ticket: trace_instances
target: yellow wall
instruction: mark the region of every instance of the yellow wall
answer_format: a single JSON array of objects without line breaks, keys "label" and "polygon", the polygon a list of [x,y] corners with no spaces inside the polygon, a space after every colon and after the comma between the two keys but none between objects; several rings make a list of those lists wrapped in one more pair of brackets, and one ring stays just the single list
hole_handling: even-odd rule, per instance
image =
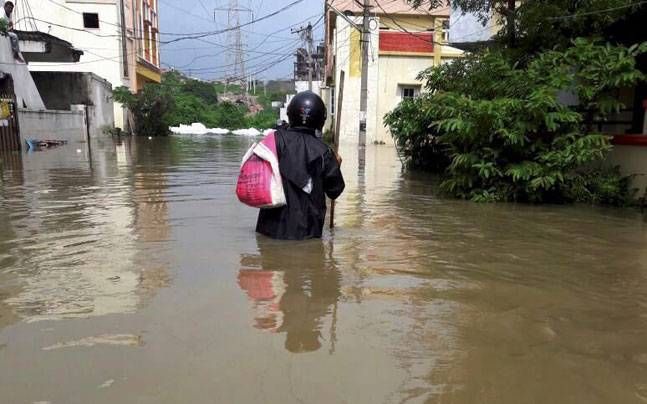
[{"label": "yellow wall", "polygon": [[361,35],[359,31],[355,29],[351,29],[350,40],[350,71],[349,73],[351,77],[361,77],[361,59],[362,55],[361,48]]},{"label": "yellow wall", "polygon": [[380,16],[380,28],[388,28],[394,30],[402,30],[402,28],[414,32],[425,31],[434,29],[434,17],[430,16]]}]

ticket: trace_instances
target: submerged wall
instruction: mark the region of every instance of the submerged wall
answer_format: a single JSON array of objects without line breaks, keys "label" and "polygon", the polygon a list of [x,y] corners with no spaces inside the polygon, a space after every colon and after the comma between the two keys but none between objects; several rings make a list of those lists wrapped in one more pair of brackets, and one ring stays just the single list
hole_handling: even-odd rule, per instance
[{"label": "submerged wall", "polygon": [[85,123],[85,115],[84,111],[36,111],[23,109],[19,111],[19,119],[21,139],[23,146],[28,139],[47,140],[65,140],[71,143],[87,142],[87,135]]},{"label": "submerged wall", "polygon": [[[619,166],[623,175],[634,175],[632,182],[632,186],[638,189],[637,197],[643,197],[647,189],[647,141],[645,144],[637,145],[628,145],[616,144],[608,157],[608,162],[612,165]],[[647,135],[643,135],[647,140]]]},{"label": "submerged wall", "polygon": [[114,127],[114,120],[112,90],[112,85],[106,80],[92,73],[74,72],[39,71],[31,73],[48,110],[66,110],[83,109],[83,105],[88,105],[88,112],[90,135],[95,136],[100,135],[103,127]]}]

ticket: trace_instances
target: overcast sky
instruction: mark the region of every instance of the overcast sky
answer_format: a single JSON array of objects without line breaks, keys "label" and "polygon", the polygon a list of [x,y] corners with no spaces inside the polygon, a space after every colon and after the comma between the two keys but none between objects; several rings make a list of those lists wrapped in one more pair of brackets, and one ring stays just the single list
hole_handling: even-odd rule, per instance
[{"label": "overcast sky", "polygon": [[[245,56],[247,73],[258,72],[257,79],[292,78],[294,57],[289,55],[301,44],[298,35],[289,33],[292,25],[296,28],[309,22],[315,24],[323,15],[323,0],[301,0],[298,4],[277,15],[243,28],[243,36],[248,51]],[[175,67],[193,76],[208,79],[218,79],[233,74],[232,55],[229,50],[231,37],[226,33],[196,39],[189,39],[161,46],[161,59],[164,68]],[[216,11],[214,20],[214,8],[227,8],[230,0],[159,0],[159,17],[161,37],[162,42],[178,38],[177,34],[210,32],[225,29],[227,25],[227,11]],[[247,7],[253,10],[255,20],[268,15],[298,0],[239,0],[239,8]],[[316,27],[314,36],[316,41],[322,40],[323,34],[323,20]],[[240,12],[241,25],[251,20],[251,14]]]}]

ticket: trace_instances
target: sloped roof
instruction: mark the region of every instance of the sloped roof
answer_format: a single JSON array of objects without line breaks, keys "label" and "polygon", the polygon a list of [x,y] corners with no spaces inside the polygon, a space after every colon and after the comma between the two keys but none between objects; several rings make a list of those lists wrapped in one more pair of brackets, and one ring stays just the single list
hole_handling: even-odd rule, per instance
[{"label": "sloped roof", "polygon": [[[424,1],[420,8],[415,9],[409,4],[407,0],[369,0],[369,4],[373,6],[372,13],[381,14],[385,14],[385,12],[389,14],[408,15],[421,15],[444,16],[450,16],[450,7],[442,7],[431,10],[428,9],[427,1]],[[329,3],[342,12],[347,11],[354,13],[361,13],[363,10],[359,3],[363,3],[363,0],[330,0]]]}]

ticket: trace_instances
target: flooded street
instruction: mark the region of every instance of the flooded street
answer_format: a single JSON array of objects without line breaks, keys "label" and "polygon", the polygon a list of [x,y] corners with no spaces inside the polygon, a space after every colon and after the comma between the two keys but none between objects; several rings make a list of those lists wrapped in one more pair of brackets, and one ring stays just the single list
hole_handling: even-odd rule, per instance
[{"label": "flooded street", "polygon": [[5,403],[572,403],[647,403],[647,221],[638,211],[577,206],[537,206],[472,203],[439,198],[430,178],[403,174],[392,147],[368,146],[364,170],[358,170],[358,152],[350,146],[341,150],[347,189],[337,206],[337,228],[319,241],[279,242],[254,235],[256,211],[237,202],[234,188],[239,162],[251,139],[228,136],[112,140],[106,137],[90,147],[71,145],[38,153],[3,156],[0,179],[0,402]]}]

